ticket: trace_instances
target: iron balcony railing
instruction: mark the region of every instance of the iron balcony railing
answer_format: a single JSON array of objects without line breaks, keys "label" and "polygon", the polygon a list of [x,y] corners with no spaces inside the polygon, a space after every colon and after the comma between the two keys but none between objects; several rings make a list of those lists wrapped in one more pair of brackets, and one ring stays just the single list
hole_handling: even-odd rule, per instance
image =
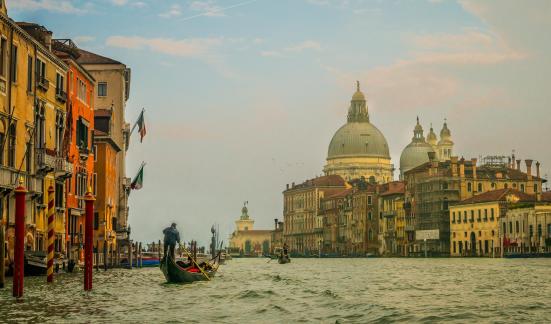
[{"label": "iron balcony railing", "polygon": [[37,84],[38,88],[44,91],[47,91],[49,88],[49,82],[44,76],[38,75],[37,76]]},{"label": "iron balcony railing", "polygon": [[36,164],[38,171],[43,172],[50,172],[54,170],[55,170],[56,164],[56,157],[48,153],[46,148],[36,148],[35,154]]},{"label": "iron balcony railing", "polygon": [[61,102],[65,103],[67,100],[67,93],[61,89],[57,88],[56,89],[56,99]]}]

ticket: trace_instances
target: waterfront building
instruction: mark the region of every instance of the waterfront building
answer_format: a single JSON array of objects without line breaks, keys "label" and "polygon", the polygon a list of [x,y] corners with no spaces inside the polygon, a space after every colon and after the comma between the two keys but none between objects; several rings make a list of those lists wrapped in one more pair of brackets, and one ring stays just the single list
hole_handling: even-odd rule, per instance
[{"label": "waterfront building", "polygon": [[347,217],[349,213],[351,215],[351,196],[352,188],[347,188],[329,194],[320,200],[320,206],[318,214],[322,222],[322,238],[320,241],[319,248],[322,253],[332,255],[341,255],[347,253],[347,241],[346,237]]},{"label": "waterfront building", "polygon": [[353,95],[348,112],[347,123],[337,130],[332,139],[328,148],[327,163],[324,168],[325,175],[338,175],[347,180],[358,179],[362,176],[370,182],[385,183],[393,180],[393,172],[394,168],[391,162],[387,141],[381,131],[370,122],[370,118],[365,96],[361,90],[358,81],[356,91]]},{"label": "waterfront building", "polygon": [[[67,112],[66,135],[64,146],[64,154],[73,167],[73,172],[69,176],[66,186],[66,209],[65,213],[67,232],[67,257],[83,260],[82,249],[84,234],[84,197],[89,187],[94,195],[97,195],[98,180],[97,175],[94,171],[94,163],[96,156],[92,149],[92,132],[94,128],[94,99],[95,79],[77,61],[80,53],[76,45],[69,39],[59,39],[52,42],[54,53],[68,65],[69,71],[65,77],[67,81]],[[101,204],[96,204],[96,214],[101,208]],[[105,179],[106,174],[102,172],[100,181]]]},{"label": "waterfront building", "polygon": [[536,199],[536,195],[532,195],[509,188],[507,189],[501,189],[485,192],[464,200],[450,207],[449,210],[450,219],[451,245],[450,256],[487,256],[496,257],[501,255],[501,244],[499,232],[499,225],[509,209],[515,208],[525,205],[524,203],[534,203]]},{"label": "waterfront building", "polygon": [[508,162],[508,157],[486,157],[480,167],[476,158],[467,161],[453,157],[447,161],[439,161],[434,153],[428,153],[430,162],[423,164],[404,173],[404,179],[407,183],[407,194],[415,222],[415,243],[409,245],[411,254],[421,253],[425,246],[421,235],[430,235],[426,245],[430,255],[448,255],[450,251],[450,235],[449,206],[484,192],[500,189],[512,188],[528,194],[540,195],[543,181],[539,175],[539,162],[537,165],[537,176],[532,176],[532,160],[526,160],[526,172],[520,171],[520,159],[516,165]]},{"label": "waterfront building", "polygon": [[529,204],[517,204],[516,208],[510,208],[507,212],[505,216],[500,219],[500,232],[504,245],[504,253],[528,253],[551,252],[551,192],[546,192],[541,195],[540,200],[535,203]]},{"label": "waterfront building", "polygon": [[29,23],[16,23],[8,17],[6,4],[2,2],[0,10],[0,171],[0,203],[2,211],[1,217],[6,220],[7,233],[8,257],[13,258],[15,207],[14,190],[20,179],[27,189],[25,249],[33,251],[46,251],[47,215],[48,187],[53,186],[55,199],[54,236],[55,240],[54,249],[55,253],[63,253],[65,249],[64,242],[65,229],[64,214],[64,187],[66,175],[72,173],[72,166],[62,154],[65,125],[66,107],[66,86],[64,77],[68,69],[67,65],[54,55],[51,50],[52,33],[42,26]]},{"label": "waterfront building", "polygon": [[405,211],[404,207],[405,201],[405,184],[402,180],[380,185],[378,204],[379,206],[379,234],[380,248],[379,253],[382,255],[404,255],[406,241],[405,228]]},{"label": "waterfront building", "polygon": [[351,182],[354,187],[352,195],[352,218],[353,238],[350,252],[355,255],[378,254],[380,243],[378,239],[379,227],[379,202],[378,204],[380,185],[367,182],[364,178],[359,178]]},{"label": "waterfront building", "polygon": [[242,209],[242,213],[239,219],[235,221],[236,229],[230,236],[230,252],[237,252],[242,256],[260,256],[269,254],[271,250],[271,244],[272,230],[254,230],[254,221],[248,214],[248,209],[245,203]]},{"label": "waterfront building", "polygon": [[94,146],[96,163],[95,167],[97,173],[108,172],[105,176],[98,180],[98,188],[96,204],[98,211],[96,218],[99,224],[97,240],[105,241],[109,244],[128,245],[130,232],[128,224],[128,198],[131,180],[126,177],[125,162],[126,154],[129,144],[130,127],[125,118],[125,107],[130,94],[131,73],[129,68],[121,62],[93,53],[79,49],[79,56],[77,60],[92,76],[96,81],[95,97],[93,101],[95,114],[94,123],[95,127]]},{"label": "waterfront building", "polygon": [[325,197],[342,190],[346,188],[346,183],[342,177],[338,175],[327,175],[308,180],[298,185],[292,184],[287,184],[286,189],[283,193],[284,203],[283,213],[284,215],[284,240],[288,245],[291,252],[302,254],[318,253],[320,245],[323,240],[323,218],[319,213],[320,200]]}]

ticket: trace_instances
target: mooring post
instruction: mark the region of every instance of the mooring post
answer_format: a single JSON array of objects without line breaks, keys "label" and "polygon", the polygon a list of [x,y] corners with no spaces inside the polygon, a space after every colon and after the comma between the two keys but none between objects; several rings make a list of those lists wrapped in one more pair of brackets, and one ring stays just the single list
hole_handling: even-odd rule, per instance
[{"label": "mooring post", "polygon": [[19,298],[23,297],[24,277],[24,247],[25,225],[25,200],[27,191],[23,185],[23,181],[21,178],[19,185],[15,190],[15,198],[16,202],[15,207],[15,236],[14,259],[13,291],[13,297]]},{"label": "mooring post", "polygon": [[108,266],[107,259],[108,261],[107,254],[107,241],[104,241],[103,251],[104,267],[104,271],[107,271]]},{"label": "mooring post", "polygon": [[161,259],[161,252],[162,254],[161,249],[161,242],[162,241],[158,240],[158,247],[157,245],[158,252],[158,256],[160,262]]},{"label": "mooring post", "polygon": [[131,242],[129,242],[128,249],[128,255],[129,265],[129,269],[132,269],[133,265],[133,243]]},{"label": "mooring post", "polygon": [[55,206],[54,195],[55,191],[53,186],[51,184],[48,188],[48,199],[47,222],[47,230],[48,228],[47,237],[47,282],[52,284],[53,280],[53,276],[54,250],[54,245],[55,241],[54,237],[55,223],[54,224],[55,216]]},{"label": "mooring post", "polygon": [[5,286],[5,234],[4,230],[5,222],[3,216],[4,215],[0,215],[0,246],[1,244],[0,251],[0,289],[4,288]]},{"label": "mooring post", "polygon": [[143,264],[142,246],[142,242],[140,242],[139,245],[140,262],[140,268],[142,268]]},{"label": "mooring post", "polygon": [[86,212],[85,221],[85,254],[84,289],[86,291],[92,290],[92,278],[93,256],[93,225],[94,203],[95,199],[91,192],[91,188],[89,188],[84,198],[85,202],[85,208]]},{"label": "mooring post", "polygon": [[99,251],[99,239],[96,243],[96,246],[94,252],[95,265],[96,271],[99,271],[100,256]]}]

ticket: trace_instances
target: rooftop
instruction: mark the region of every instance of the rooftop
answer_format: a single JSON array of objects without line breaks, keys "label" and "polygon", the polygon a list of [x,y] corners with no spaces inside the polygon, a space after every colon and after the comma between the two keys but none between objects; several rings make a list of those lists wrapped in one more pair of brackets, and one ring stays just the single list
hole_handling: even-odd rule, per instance
[{"label": "rooftop", "polygon": [[78,50],[80,55],[77,60],[78,63],[83,64],[124,64],[120,62],[107,57],[103,56],[87,51],[80,49]]},{"label": "rooftop", "polygon": [[491,202],[507,201],[512,199],[512,202],[532,202],[536,201],[536,196],[525,193],[511,188],[502,189],[490,191],[483,193],[461,201],[458,205],[474,204],[478,203]]}]

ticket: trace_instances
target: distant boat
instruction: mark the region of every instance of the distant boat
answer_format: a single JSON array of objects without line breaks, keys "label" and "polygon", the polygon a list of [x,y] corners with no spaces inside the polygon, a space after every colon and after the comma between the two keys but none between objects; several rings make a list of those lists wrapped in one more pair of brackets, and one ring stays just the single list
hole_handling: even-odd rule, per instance
[{"label": "distant boat", "polygon": [[217,270],[217,266],[212,268],[211,270],[205,270],[204,273],[200,270],[195,267],[191,267],[187,268],[182,267],[182,261],[175,262],[170,256],[166,258],[161,260],[160,268],[164,275],[168,283],[191,283],[197,281],[205,281],[215,276]]},{"label": "distant boat", "polygon": [[283,264],[290,263],[291,261],[290,257],[287,255],[280,255],[278,258],[278,262],[279,264]]}]

